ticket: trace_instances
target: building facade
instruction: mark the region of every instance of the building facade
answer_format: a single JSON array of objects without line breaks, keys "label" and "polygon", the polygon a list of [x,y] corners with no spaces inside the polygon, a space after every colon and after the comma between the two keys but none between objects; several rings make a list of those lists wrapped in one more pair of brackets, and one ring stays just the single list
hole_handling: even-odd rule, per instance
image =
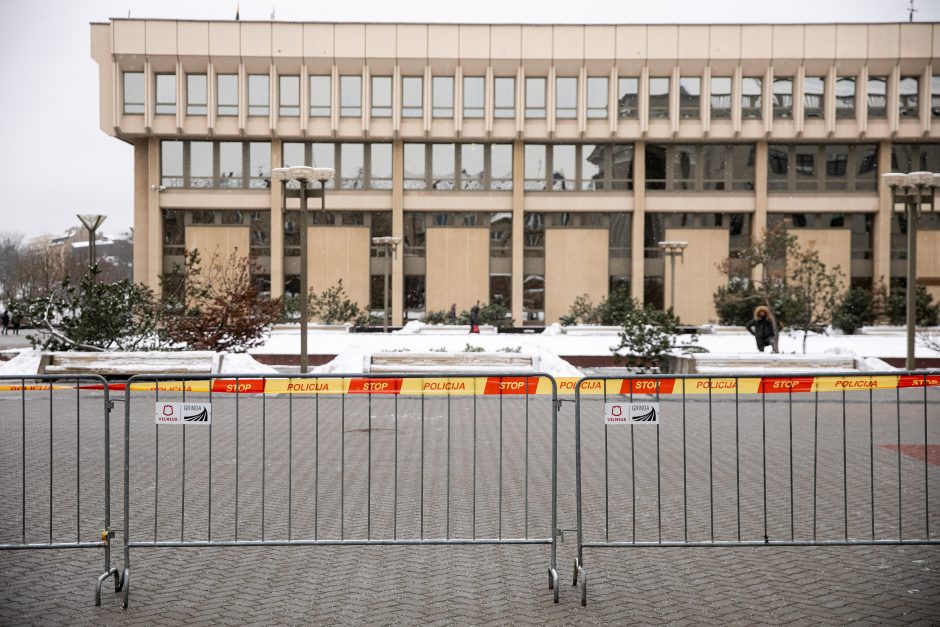
[{"label": "building facade", "polygon": [[[390,299],[394,321],[498,299],[509,306],[516,324],[545,324],[559,319],[578,295],[587,294],[596,302],[620,285],[648,304],[669,305],[673,279],[657,243],[669,239],[689,242],[675,272],[675,310],[687,324],[715,321],[712,293],[729,279],[715,267],[768,227],[782,222],[830,265],[840,265],[850,285],[903,284],[906,225],[878,173],[940,168],[940,24],[718,25],[495,25],[245,22],[116,19],[91,26],[91,53],[99,67],[101,130],[134,145],[134,278],[158,289],[160,277],[189,249],[250,254],[257,263],[256,280],[275,296],[299,291],[300,262],[299,206],[269,179],[272,167],[303,164],[336,168],[336,179],[327,186],[326,211],[312,211],[309,233],[311,287],[320,292],[341,278],[353,301],[381,308],[386,262],[370,237],[390,235],[404,238],[392,265]],[[919,279],[940,298],[940,220],[932,213],[921,220],[918,251]]]}]

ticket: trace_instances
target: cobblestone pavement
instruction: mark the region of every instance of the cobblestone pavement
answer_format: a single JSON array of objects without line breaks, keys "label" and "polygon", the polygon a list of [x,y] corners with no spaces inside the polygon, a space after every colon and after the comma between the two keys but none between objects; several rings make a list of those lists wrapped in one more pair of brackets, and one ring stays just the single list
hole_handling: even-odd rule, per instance
[{"label": "cobblestone pavement", "polygon": [[[101,608],[93,607],[93,582],[103,562],[99,550],[0,551],[0,624],[246,624],[641,623],[645,624],[936,623],[940,614],[940,546],[773,547],[587,549],[589,605],[581,608],[577,589],[570,585],[577,538],[568,530],[558,550],[561,603],[554,605],[547,584],[548,546],[342,546],[194,548],[132,548],[130,608],[121,609],[120,595],[105,591]],[[234,539],[238,493],[238,539],[313,539],[480,537],[550,537],[550,403],[545,399],[469,399],[261,397],[245,394],[238,401],[237,434],[234,397],[214,397],[210,478],[208,428],[187,426],[184,491],[181,429],[160,426],[159,453],[152,420],[153,396],[135,397],[131,436],[131,539],[136,542],[179,540]],[[769,537],[830,539],[897,536],[898,498],[905,538],[923,536],[926,507],[930,508],[931,538],[940,535],[940,470],[887,447],[900,442],[923,445],[924,410],[915,393],[868,396],[867,392],[840,403],[841,395],[820,395],[820,403],[754,397],[735,406],[728,398],[686,403],[684,469],[682,404],[664,401],[659,443],[652,432],[612,426],[605,437],[598,400],[583,404],[585,540],[653,540],[710,539]],[[54,445],[52,503],[54,540],[92,539],[102,524],[101,393],[0,394],[0,542],[48,539],[50,406]],[[565,402],[559,417],[559,528],[575,528],[573,406]],[[123,509],[123,411],[112,418],[113,524],[119,527]],[[20,504],[24,462],[20,454],[23,398],[27,404],[26,481],[28,500],[25,526]],[[940,442],[940,398],[931,390],[926,418],[930,443]],[[76,467],[80,467],[80,507],[75,504]],[[119,535],[113,563],[122,564]],[[842,475],[843,440],[848,471]]]}]

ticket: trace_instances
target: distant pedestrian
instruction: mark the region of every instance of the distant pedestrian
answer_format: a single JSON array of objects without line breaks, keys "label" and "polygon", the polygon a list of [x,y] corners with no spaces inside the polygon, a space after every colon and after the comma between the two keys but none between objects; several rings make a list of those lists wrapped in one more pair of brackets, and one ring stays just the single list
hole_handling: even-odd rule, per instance
[{"label": "distant pedestrian", "polygon": [[455,302],[451,307],[448,313],[448,324],[456,324],[457,321],[456,306]]},{"label": "distant pedestrian", "polygon": [[480,313],[479,300],[471,309],[470,312],[470,322],[471,328],[470,333],[480,334],[479,323],[479,311]]},{"label": "distant pedestrian", "polygon": [[758,350],[764,352],[765,347],[769,346],[773,347],[773,340],[775,335],[773,321],[769,318],[770,311],[765,305],[760,305],[754,309],[754,318],[746,324],[746,329],[755,337]]},{"label": "distant pedestrian", "polygon": [[12,320],[11,321],[13,333],[18,336],[21,324],[21,319],[19,313],[15,313],[11,315]]},{"label": "distant pedestrian", "polygon": [[10,315],[9,311],[5,309],[0,316],[0,324],[2,324],[2,331],[0,331],[0,334],[7,335],[8,333],[10,322]]}]

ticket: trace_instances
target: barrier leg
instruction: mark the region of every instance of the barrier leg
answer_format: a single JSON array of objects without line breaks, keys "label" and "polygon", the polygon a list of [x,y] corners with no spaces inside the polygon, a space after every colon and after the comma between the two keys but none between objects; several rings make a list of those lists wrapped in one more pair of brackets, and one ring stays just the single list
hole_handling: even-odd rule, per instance
[{"label": "barrier leg", "polygon": [[558,575],[556,569],[550,569],[549,572],[550,583],[549,584],[551,589],[553,589],[553,599],[554,603],[559,603],[559,595],[560,593],[558,583]]},{"label": "barrier leg", "polygon": [[580,568],[579,561],[576,557],[574,561],[573,576],[572,585],[575,586],[578,584],[578,576]]},{"label": "barrier leg", "polygon": [[578,569],[578,573],[580,581],[581,593],[581,605],[586,607],[587,603],[587,580],[586,573],[583,568],[579,566]]},{"label": "barrier leg", "polygon": [[125,568],[123,573],[122,580],[122,589],[123,593],[122,600],[122,607],[126,609],[128,606],[129,597],[130,581],[130,577],[129,568]]}]

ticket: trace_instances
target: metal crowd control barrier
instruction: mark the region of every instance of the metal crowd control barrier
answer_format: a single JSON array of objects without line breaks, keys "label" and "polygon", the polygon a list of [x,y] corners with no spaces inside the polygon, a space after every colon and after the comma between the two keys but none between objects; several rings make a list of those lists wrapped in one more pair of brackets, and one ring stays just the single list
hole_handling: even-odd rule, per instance
[{"label": "metal crowd control barrier", "polygon": [[798,374],[783,376],[639,376],[631,378],[584,377],[576,387],[575,445],[578,551],[572,583],[580,586],[582,605],[588,600],[584,549],[663,547],[827,546],[922,544],[940,544],[936,510],[940,473],[940,370],[903,373]]},{"label": "metal crowd control barrier", "polygon": [[134,376],[127,383],[124,435],[124,536],[123,605],[127,608],[131,578],[131,551],[146,548],[242,547],[304,545],[550,545],[549,582],[558,601],[555,539],[557,476],[557,385],[551,375],[489,374],[485,376],[451,374],[292,376],[227,375],[223,377]]},{"label": "metal crowd control barrier", "polygon": [[120,591],[120,570],[111,567],[110,548],[113,535],[110,526],[110,434],[109,417],[112,406],[106,381],[100,376],[54,375],[4,376],[0,377],[0,431],[3,435],[0,447],[0,500],[0,550],[44,549],[49,550],[103,548],[104,565],[95,587],[96,605],[100,600],[100,589],[107,577],[114,577],[116,591]]}]

